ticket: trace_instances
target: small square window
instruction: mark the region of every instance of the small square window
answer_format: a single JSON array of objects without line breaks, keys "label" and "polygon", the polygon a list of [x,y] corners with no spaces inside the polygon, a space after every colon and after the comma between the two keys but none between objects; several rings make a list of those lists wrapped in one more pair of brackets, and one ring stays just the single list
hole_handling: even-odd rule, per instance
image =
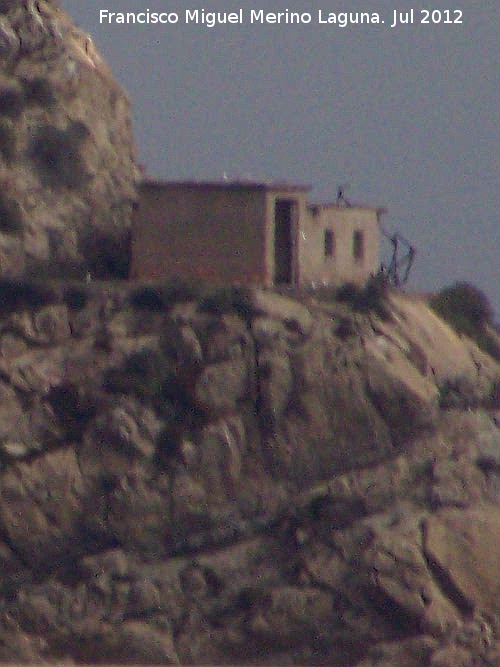
[{"label": "small square window", "polygon": [[335,237],[333,231],[325,228],[324,235],[324,254],[325,258],[333,257],[335,253]]},{"label": "small square window", "polygon": [[363,260],[365,251],[364,246],[364,233],[360,230],[355,230],[353,236],[353,256],[356,261],[360,261]]}]

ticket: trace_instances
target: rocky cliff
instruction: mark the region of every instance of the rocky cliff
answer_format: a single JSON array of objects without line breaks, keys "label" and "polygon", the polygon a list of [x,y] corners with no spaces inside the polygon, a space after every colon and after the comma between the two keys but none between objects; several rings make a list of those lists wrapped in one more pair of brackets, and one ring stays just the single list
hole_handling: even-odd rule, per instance
[{"label": "rocky cliff", "polygon": [[73,660],[77,662],[217,664],[327,664],[334,667],[500,665],[500,434],[498,419],[500,366],[466,338],[460,338],[420,300],[395,292],[370,305],[279,294],[271,291],[224,289],[195,294],[193,288],[120,285],[45,285],[5,283],[0,286],[2,309],[0,320],[0,659],[4,661]]},{"label": "rocky cliff", "polygon": [[107,66],[95,49],[89,36],[77,29],[55,1],[49,0],[1,0],[0,5],[0,277],[46,275],[82,278],[88,271],[97,277],[127,276],[128,233],[133,204],[136,198],[135,183],[137,176],[127,96],[113,79]]}]

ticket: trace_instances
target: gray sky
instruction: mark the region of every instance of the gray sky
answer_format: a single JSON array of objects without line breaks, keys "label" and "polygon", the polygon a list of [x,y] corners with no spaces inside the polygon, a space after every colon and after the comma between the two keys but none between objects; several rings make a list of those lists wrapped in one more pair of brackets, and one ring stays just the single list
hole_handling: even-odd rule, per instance
[{"label": "gray sky", "polygon": [[[131,97],[138,154],[149,175],[169,179],[219,179],[224,171],[232,178],[275,179],[314,185],[311,200],[334,200],[338,183],[349,183],[346,196],[355,202],[387,206],[386,228],[403,233],[417,248],[417,260],[408,286],[414,289],[435,289],[460,279],[472,282],[486,291],[500,318],[500,265],[496,259],[500,244],[500,177],[498,112],[500,105],[500,9],[495,1],[432,4],[433,9],[463,11],[462,24],[420,24],[422,5],[406,0],[371,0],[336,3],[319,0],[254,0],[243,7],[244,24],[209,26],[185,23],[185,10],[236,11],[242,4],[222,0],[197,3],[127,0],[61,0],[62,6],[82,28],[91,33],[96,44]],[[99,10],[139,13],[149,7],[150,12],[177,12],[180,21],[174,26],[100,24]],[[311,13],[311,24],[294,25],[250,24],[250,9],[280,12],[286,10]],[[384,25],[319,25],[318,13],[346,11],[379,13]],[[394,9],[406,12],[413,6],[415,24],[392,27]]]}]

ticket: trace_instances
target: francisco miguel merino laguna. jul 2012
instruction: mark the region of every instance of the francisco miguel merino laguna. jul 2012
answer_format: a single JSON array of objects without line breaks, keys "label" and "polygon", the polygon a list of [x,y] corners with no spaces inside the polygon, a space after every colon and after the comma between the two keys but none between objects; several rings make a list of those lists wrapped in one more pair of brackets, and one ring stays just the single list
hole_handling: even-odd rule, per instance
[{"label": "francisco miguel merino laguna. jul 2012", "polygon": [[[241,8],[232,12],[216,12],[203,9],[186,9],[181,12],[158,12],[147,10],[140,12],[112,12],[106,9],[100,10],[100,23],[133,24],[167,24],[174,25],[179,23],[204,25],[210,27],[226,24],[242,24],[247,21],[252,24],[313,24],[313,15],[309,12],[295,12],[287,10],[279,12],[269,12],[262,9],[253,9],[246,13]],[[341,12],[337,13],[318,10],[316,17],[316,24],[329,24],[341,27],[358,24],[374,24],[385,23],[377,12]]]}]

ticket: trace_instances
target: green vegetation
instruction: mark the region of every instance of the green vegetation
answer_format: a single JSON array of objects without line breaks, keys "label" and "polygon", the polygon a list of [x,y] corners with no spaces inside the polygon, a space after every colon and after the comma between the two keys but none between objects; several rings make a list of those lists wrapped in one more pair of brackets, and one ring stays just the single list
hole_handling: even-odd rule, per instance
[{"label": "green vegetation", "polygon": [[377,275],[370,278],[363,288],[353,283],[346,283],[336,290],[335,297],[337,301],[348,303],[356,312],[368,312],[373,311],[382,319],[386,320],[390,318],[390,312],[386,300],[388,285],[386,277],[382,275]]},{"label": "green vegetation", "polygon": [[197,366],[183,348],[182,339],[178,331],[174,342],[175,324],[171,323],[171,331],[167,334],[168,341],[160,339],[160,349],[145,348],[130,355],[121,366],[109,369],[105,375],[103,385],[106,391],[113,394],[133,395],[142,402],[153,407],[165,424],[157,440],[157,463],[163,467],[168,467],[170,460],[177,450],[182,432],[198,426],[205,421],[206,416],[199,411],[192,395]]},{"label": "green vegetation", "polygon": [[370,277],[364,286],[351,282],[346,282],[339,287],[331,285],[322,286],[314,288],[310,293],[317,301],[328,303],[338,302],[348,304],[354,311],[366,313],[372,311],[383,319],[390,319],[390,312],[386,300],[389,284],[386,276],[380,274]]},{"label": "green vegetation", "polygon": [[130,240],[128,235],[119,236],[104,233],[100,233],[95,230],[91,230],[85,237],[80,240],[80,248],[85,259],[85,264],[93,279],[99,280],[118,279],[127,279],[129,274],[130,260]]},{"label": "green vegetation", "polygon": [[[108,392],[118,394],[132,394],[140,400],[152,406],[163,416],[169,405],[175,405],[176,413],[180,411],[194,412],[194,407],[190,394],[194,385],[194,378],[198,371],[196,362],[184,347],[182,337],[177,329],[176,344],[173,339],[173,330],[168,335],[170,341],[165,341],[162,335],[159,349],[145,348],[133,353],[127,357],[121,366],[109,369],[104,377],[104,387]],[[167,322],[166,329],[173,329],[177,326],[173,322],[170,328]]]},{"label": "green vegetation", "polygon": [[16,150],[16,137],[10,121],[2,119],[0,119],[0,152],[2,156],[7,163],[11,162],[15,156]]},{"label": "green vegetation", "polygon": [[168,468],[171,462],[175,457],[179,450],[179,445],[183,430],[183,424],[173,410],[170,419],[165,419],[166,425],[161,431],[156,440],[156,463],[163,468]]},{"label": "green vegetation", "polygon": [[128,394],[130,393],[147,402],[152,402],[161,397],[163,383],[172,380],[174,372],[168,361],[160,352],[150,349],[143,349],[129,356],[121,367],[108,369],[104,381],[104,388],[111,393]]},{"label": "green vegetation", "polygon": [[64,302],[70,310],[77,311],[83,309],[86,305],[88,301],[89,297],[88,291],[85,287],[75,286],[69,286],[64,290],[63,297]]},{"label": "green vegetation", "polygon": [[23,81],[24,92],[27,104],[30,105],[38,105],[44,107],[51,107],[55,102],[55,100],[50,83],[46,78],[41,77],[37,77],[29,80],[27,79]]},{"label": "green vegetation", "polygon": [[144,285],[133,291],[130,297],[130,303],[134,309],[150,312],[166,312],[170,307],[176,303],[187,302],[197,300],[201,298],[204,287],[198,283],[186,282],[170,283],[172,282],[164,282],[164,283],[152,285]]},{"label": "green vegetation", "polygon": [[94,417],[97,413],[99,404],[99,399],[95,393],[71,382],[63,382],[62,384],[51,389],[47,396],[47,398],[59,422],[64,428],[66,433],[66,437],[73,439],[78,439],[82,437],[84,430],[90,419]]},{"label": "green vegetation", "polygon": [[205,296],[201,301],[198,308],[200,312],[216,315],[231,314],[235,314],[246,320],[251,314],[253,310],[251,294],[250,290],[241,287],[233,286],[225,286],[216,288]]},{"label": "green vegetation", "polygon": [[165,302],[161,288],[150,286],[146,286],[138,289],[130,295],[130,303],[135,309],[152,312],[163,312],[165,309]]},{"label": "green vegetation", "polygon": [[21,234],[23,230],[23,217],[21,209],[18,203],[14,200],[8,199],[0,192],[0,232],[11,234]]},{"label": "green vegetation", "polygon": [[235,314],[245,319],[252,313],[252,304],[251,291],[246,288],[229,285],[216,285],[199,282],[184,281],[176,283],[167,282],[153,285],[144,285],[133,291],[130,297],[130,303],[134,309],[152,312],[167,312],[170,307],[177,303],[198,301],[198,312],[214,315]]},{"label": "green vegetation", "polygon": [[496,359],[500,360],[500,347],[498,338],[495,334],[494,311],[485,294],[478,288],[468,282],[458,282],[453,285],[445,288],[439,292],[430,299],[430,305],[437,314],[445,320],[460,334],[465,334],[475,341],[478,346]]},{"label": "green vegetation", "polygon": [[335,335],[344,340],[348,339],[356,334],[355,324],[348,318],[343,317],[338,324],[335,329]]},{"label": "green vegetation", "polygon": [[11,88],[5,88],[0,91],[0,115],[6,116],[10,118],[16,118],[22,113],[25,103],[23,91],[13,87]]},{"label": "green vegetation", "polygon": [[24,308],[33,309],[56,302],[58,300],[57,293],[48,285],[43,283],[32,281],[20,281],[5,279],[0,281],[0,309],[3,315]]},{"label": "green vegetation", "polygon": [[83,137],[82,123],[78,123],[71,126],[66,130],[62,130],[52,125],[47,125],[40,127],[32,142],[29,154],[37,169],[41,180],[44,185],[55,188],[59,187],[74,188],[79,187],[85,179],[85,171],[79,148]]}]

